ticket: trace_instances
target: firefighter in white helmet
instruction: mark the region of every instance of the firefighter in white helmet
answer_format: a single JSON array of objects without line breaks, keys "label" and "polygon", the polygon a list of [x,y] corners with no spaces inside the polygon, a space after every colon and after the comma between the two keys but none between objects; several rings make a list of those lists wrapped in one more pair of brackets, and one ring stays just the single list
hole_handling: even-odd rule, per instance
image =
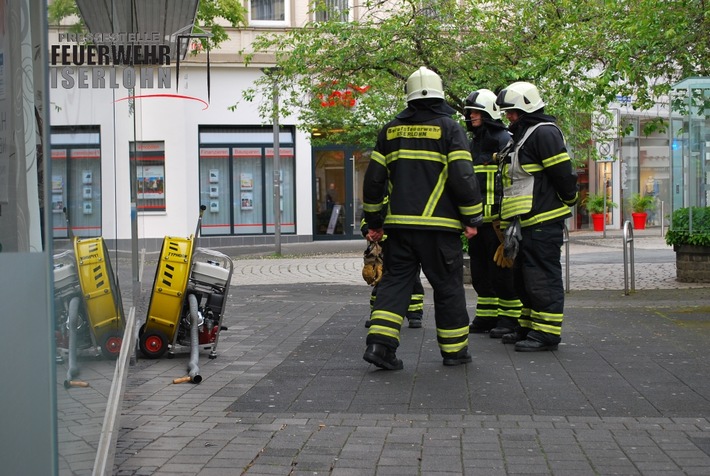
[{"label": "firefighter in white helmet", "polygon": [[560,258],[565,219],[571,216],[570,208],[578,201],[577,177],[570,160],[563,135],[554,117],[544,114],[544,103],[536,87],[528,82],[515,82],[498,93],[496,103],[505,114],[510,123],[509,129],[513,136],[513,148],[506,158],[504,173],[504,192],[501,207],[501,219],[507,223],[505,245],[506,253],[511,257],[515,256],[514,275],[516,288],[523,305],[519,328],[514,332],[503,336],[503,343],[515,343],[515,350],[526,352],[556,350],[561,339],[564,303],[564,290]]},{"label": "firefighter in white helmet", "polygon": [[380,131],[365,175],[363,189],[363,211],[369,227],[368,236],[371,241],[379,241],[386,230],[387,236],[387,251],[384,256],[385,272],[379,284],[363,359],[383,369],[398,370],[403,368],[403,363],[396,355],[402,325],[420,266],[433,288],[437,340],[444,365],[460,365],[471,361],[468,346],[469,322],[463,284],[463,256],[460,237],[462,230],[470,239],[482,221],[482,207],[479,189],[474,173],[465,130],[451,117],[455,111],[445,103],[442,79],[434,72],[422,66],[407,79],[406,90],[408,106]]},{"label": "firefighter in white helmet", "polygon": [[512,332],[517,328],[522,306],[515,290],[512,270],[507,261],[499,259],[503,239],[500,227],[500,203],[503,191],[499,163],[500,152],[512,143],[512,138],[501,118],[500,110],[496,104],[496,94],[488,89],[480,89],[471,93],[465,100],[464,113],[467,129],[472,135],[470,147],[475,172],[483,199],[483,224],[478,228],[478,232],[469,242],[470,269],[472,285],[476,292],[476,314],[469,327],[470,333],[487,333],[492,338],[500,338],[504,335]]}]

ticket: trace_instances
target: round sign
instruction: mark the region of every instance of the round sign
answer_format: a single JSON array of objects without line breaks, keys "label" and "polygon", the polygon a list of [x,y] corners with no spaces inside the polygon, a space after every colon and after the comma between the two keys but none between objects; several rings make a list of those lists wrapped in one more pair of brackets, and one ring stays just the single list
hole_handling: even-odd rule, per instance
[{"label": "round sign", "polygon": [[611,146],[610,144],[605,142],[606,143],[600,143],[598,147],[599,154],[605,157],[610,155],[611,150]]}]

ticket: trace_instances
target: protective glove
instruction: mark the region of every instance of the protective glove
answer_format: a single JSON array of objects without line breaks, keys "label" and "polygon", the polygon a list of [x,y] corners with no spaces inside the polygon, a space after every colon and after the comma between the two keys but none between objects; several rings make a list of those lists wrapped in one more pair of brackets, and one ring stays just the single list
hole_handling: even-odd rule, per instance
[{"label": "protective glove", "polygon": [[519,244],[522,239],[520,221],[517,216],[508,226],[506,229],[503,243],[504,253],[505,257],[514,260],[518,254],[519,248]]},{"label": "protective glove", "polygon": [[492,226],[500,243],[496,250],[494,254],[493,260],[497,266],[505,268],[510,268],[513,266],[514,260],[506,257],[504,251],[504,238],[503,233],[500,228],[500,221],[497,220],[492,222]]},{"label": "protective glove", "polygon": [[513,267],[514,259],[509,258],[505,256],[504,245],[500,244],[496,250],[495,254],[493,259],[497,266],[504,268],[509,268]]},{"label": "protective glove", "polygon": [[382,250],[381,245],[377,242],[370,242],[364,253],[362,274],[363,278],[369,285],[374,286],[381,280],[383,272],[383,267]]}]

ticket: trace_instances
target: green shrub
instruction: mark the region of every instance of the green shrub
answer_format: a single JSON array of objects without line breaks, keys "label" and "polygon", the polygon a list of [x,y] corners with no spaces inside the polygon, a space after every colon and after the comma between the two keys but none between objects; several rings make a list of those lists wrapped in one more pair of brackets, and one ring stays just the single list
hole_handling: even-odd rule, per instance
[{"label": "green shrub", "polygon": [[[673,211],[671,219],[671,225],[666,234],[665,238],[666,244],[675,246],[682,245],[710,246],[710,207],[692,207],[688,208],[683,208]],[[692,228],[690,225],[690,217],[692,211]]]},{"label": "green shrub", "polygon": [[604,204],[606,200],[606,211],[609,212],[614,208],[618,206],[616,203],[610,200],[604,195],[590,194],[584,199],[582,203],[587,209],[591,214],[600,214],[604,213]]}]

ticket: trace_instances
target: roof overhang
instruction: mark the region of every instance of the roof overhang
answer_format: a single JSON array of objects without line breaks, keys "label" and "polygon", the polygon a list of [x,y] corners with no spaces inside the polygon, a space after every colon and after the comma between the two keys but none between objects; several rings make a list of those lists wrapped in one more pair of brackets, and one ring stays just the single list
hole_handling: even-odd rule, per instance
[{"label": "roof overhang", "polygon": [[[189,41],[187,37],[191,34],[196,17],[199,0],[75,0],[81,16],[92,35],[103,34],[126,34],[125,39],[119,42],[136,44],[147,43],[155,44],[158,37],[160,44],[169,45],[172,57],[183,57],[187,52]],[[180,49],[178,54],[178,39],[180,43]]]}]

